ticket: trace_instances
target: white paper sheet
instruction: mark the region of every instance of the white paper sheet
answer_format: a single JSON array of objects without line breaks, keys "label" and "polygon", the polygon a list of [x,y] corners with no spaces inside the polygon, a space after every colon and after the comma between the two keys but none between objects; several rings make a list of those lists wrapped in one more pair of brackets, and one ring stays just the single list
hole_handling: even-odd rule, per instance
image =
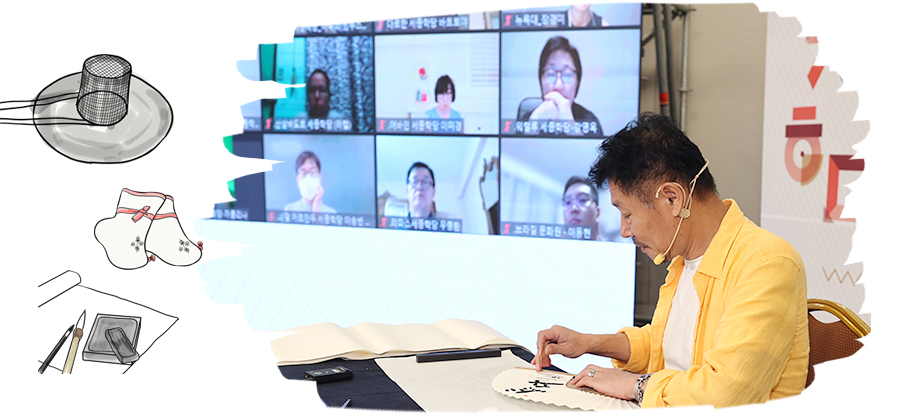
[{"label": "white paper sheet", "polygon": [[492,389],[492,381],[500,372],[517,367],[529,367],[530,365],[507,350],[503,350],[501,357],[421,363],[417,363],[415,356],[392,358],[380,358],[375,361],[388,376],[395,382],[421,407],[427,412],[520,411],[542,411],[555,412],[572,411],[568,408],[538,403],[532,403],[514,399],[499,394]]}]

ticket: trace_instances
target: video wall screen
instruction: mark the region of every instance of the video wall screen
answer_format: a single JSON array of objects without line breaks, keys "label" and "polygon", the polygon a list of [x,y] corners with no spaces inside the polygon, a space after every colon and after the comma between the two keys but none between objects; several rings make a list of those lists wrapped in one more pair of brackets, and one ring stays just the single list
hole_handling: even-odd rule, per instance
[{"label": "video wall screen", "polygon": [[270,172],[236,180],[229,185],[236,202],[218,205],[215,218],[358,228],[384,228],[467,234],[491,234],[578,240],[621,241],[619,212],[609,203],[608,192],[594,188],[586,178],[602,140],[637,117],[640,79],[641,3],[553,7],[398,19],[296,28],[293,42],[260,45],[257,60],[238,62],[239,71],[249,80],[274,81],[285,85],[285,98],[260,100],[243,105],[244,133],[225,143],[239,155],[278,161]]}]

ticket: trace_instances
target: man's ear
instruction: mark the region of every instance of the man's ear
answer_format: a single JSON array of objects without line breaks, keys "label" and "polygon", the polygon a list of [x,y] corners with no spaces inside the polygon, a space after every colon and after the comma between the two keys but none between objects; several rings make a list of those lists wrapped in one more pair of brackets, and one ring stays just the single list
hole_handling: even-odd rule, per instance
[{"label": "man's ear", "polygon": [[677,183],[671,182],[666,182],[657,190],[656,197],[656,205],[659,205],[674,217],[679,217],[681,214],[685,198],[683,190]]}]

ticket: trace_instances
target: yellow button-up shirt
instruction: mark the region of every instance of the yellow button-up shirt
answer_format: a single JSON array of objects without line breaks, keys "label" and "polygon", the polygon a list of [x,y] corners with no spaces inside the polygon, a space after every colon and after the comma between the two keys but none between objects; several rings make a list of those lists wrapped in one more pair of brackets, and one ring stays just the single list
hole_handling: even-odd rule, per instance
[{"label": "yellow button-up shirt", "polygon": [[697,405],[729,406],[763,402],[767,400],[799,394],[804,388],[808,369],[809,347],[805,270],[799,254],[790,244],[747,219],[734,201],[724,200],[729,209],[692,279],[701,302],[695,329],[691,367],[684,371],[666,369],[661,342],[684,261],[679,255],[670,263],[665,284],[660,289],[659,299],[651,323],[640,328],[632,327],[622,329],[629,339],[631,354],[627,363],[612,360],[615,367],[635,373],[654,373],[647,384],[642,407]]}]

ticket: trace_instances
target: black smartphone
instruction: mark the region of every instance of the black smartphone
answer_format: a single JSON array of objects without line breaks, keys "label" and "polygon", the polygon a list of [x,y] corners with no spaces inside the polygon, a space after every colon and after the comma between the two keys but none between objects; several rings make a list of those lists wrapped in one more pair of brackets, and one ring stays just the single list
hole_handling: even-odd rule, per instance
[{"label": "black smartphone", "polygon": [[138,360],[139,356],[121,327],[109,328],[105,333],[106,338],[119,361],[124,364],[131,363]]},{"label": "black smartphone", "polygon": [[325,383],[329,382],[347,380],[351,379],[353,375],[351,370],[342,366],[338,366],[336,367],[309,371],[305,371],[305,375],[304,378],[308,380],[312,380],[318,383]]}]

